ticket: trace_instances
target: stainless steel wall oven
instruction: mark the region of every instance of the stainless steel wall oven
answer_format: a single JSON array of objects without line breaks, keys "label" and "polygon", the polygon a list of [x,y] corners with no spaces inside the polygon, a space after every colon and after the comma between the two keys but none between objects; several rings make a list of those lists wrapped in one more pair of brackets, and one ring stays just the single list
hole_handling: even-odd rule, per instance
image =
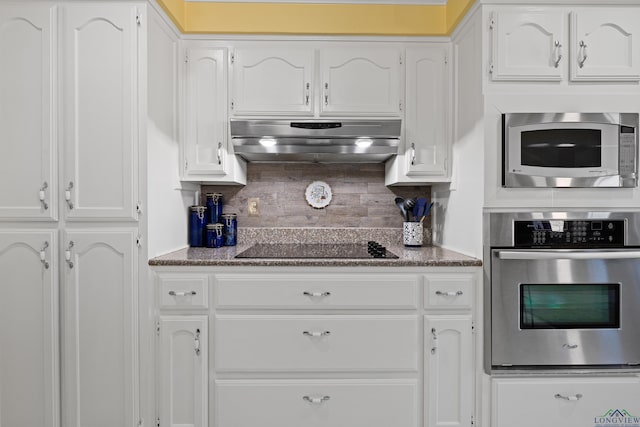
[{"label": "stainless steel wall oven", "polygon": [[489,213],[485,215],[485,234],[488,238],[485,247],[485,370],[489,373],[506,373],[518,370],[561,370],[640,369],[640,213],[580,212],[543,212],[539,213]]}]

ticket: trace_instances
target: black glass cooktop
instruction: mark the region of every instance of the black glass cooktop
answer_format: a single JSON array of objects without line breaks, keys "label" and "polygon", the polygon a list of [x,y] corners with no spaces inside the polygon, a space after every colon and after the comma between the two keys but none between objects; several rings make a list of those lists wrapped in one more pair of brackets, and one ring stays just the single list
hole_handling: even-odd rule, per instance
[{"label": "black glass cooktop", "polygon": [[299,243],[257,243],[234,257],[239,258],[248,258],[293,259],[297,258],[314,259],[351,259],[384,258],[395,259],[399,257],[389,251],[383,246],[375,242],[371,241],[367,243],[337,243],[333,244]]}]

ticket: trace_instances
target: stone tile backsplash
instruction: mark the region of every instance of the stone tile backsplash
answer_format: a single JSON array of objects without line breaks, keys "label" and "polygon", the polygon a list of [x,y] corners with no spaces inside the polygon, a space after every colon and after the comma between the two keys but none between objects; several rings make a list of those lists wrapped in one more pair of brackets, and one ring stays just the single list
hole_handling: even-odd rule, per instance
[{"label": "stone tile backsplash", "polygon": [[[201,189],[202,204],[206,193],[223,193],[224,213],[237,213],[239,227],[391,227],[401,228],[403,220],[399,210],[394,201],[394,197],[426,197],[429,201],[431,197],[431,186],[414,186],[388,187],[384,185],[384,164],[357,164],[249,163],[247,170],[247,186],[203,185]],[[322,209],[315,209],[308,204],[305,198],[305,190],[310,183],[319,180],[330,184],[333,196],[330,205]],[[259,216],[248,216],[248,198],[259,198]],[[425,228],[430,228],[430,218],[426,217]]]}]

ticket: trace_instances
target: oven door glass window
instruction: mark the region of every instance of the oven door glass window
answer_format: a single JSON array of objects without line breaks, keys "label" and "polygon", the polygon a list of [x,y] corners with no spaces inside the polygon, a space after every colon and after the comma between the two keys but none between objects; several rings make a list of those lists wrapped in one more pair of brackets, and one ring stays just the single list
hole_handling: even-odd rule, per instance
[{"label": "oven door glass window", "polygon": [[520,284],[520,329],[595,329],[620,328],[620,284]]},{"label": "oven door glass window", "polygon": [[602,132],[598,129],[562,129],[554,129],[523,131],[520,135],[521,139],[521,165],[526,166],[564,168],[602,167]]}]

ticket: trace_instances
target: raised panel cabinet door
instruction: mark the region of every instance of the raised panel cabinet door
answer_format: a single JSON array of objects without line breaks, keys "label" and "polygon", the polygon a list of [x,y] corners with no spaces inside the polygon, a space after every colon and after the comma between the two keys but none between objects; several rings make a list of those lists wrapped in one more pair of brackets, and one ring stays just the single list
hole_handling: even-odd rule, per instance
[{"label": "raised panel cabinet door", "polygon": [[425,317],[425,393],[427,405],[425,409],[425,425],[431,427],[472,427],[474,383],[472,321],[470,315],[435,315]]},{"label": "raised panel cabinet door", "polygon": [[57,244],[56,231],[44,231],[14,230],[0,232],[0,423],[1,427],[27,426],[32,427],[56,427],[60,426],[58,348],[58,273],[56,253]]},{"label": "raised panel cabinet door", "polygon": [[640,12],[640,7],[593,7],[591,8],[581,8],[571,12],[571,80],[608,81],[636,81],[640,80]]},{"label": "raised panel cabinet door", "polygon": [[401,54],[399,48],[381,46],[371,47],[360,46],[344,48],[339,47],[320,49],[320,114],[327,115],[345,114],[356,115],[375,115],[396,116],[400,115],[400,84]]},{"label": "raised panel cabinet door", "polygon": [[566,57],[569,48],[566,39],[566,13],[558,9],[548,10],[537,10],[519,8],[515,10],[502,10],[494,13],[491,19],[492,37],[492,50],[491,79],[497,81],[503,80],[522,81],[562,81],[566,75]]},{"label": "raised panel cabinet door", "polygon": [[0,69],[0,195],[0,219],[19,220],[42,219],[57,219],[56,141],[54,129],[54,100],[55,78],[53,53],[55,40],[54,18],[56,7],[47,5],[16,5],[0,4],[0,55],[2,62]]},{"label": "raised panel cabinet door", "polygon": [[233,55],[232,71],[233,75],[232,113],[237,116],[242,115],[276,115],[280,114],[295,115],[311,115],[313,111],[314,99],[314,61],[315,51],[310,48],[298,48],[290,46],[280,47],[249,47],[236,49]]},{"label": "raised panel cabinet door", "polygon": [[64,148],[64,179],[62,183],[66,218],[70,220],[137,219],[135,209],[137,194],[138,131],[137,54],[137,7],[124,4],[70,4],[62,9],[63,90],[62,95],[64,122],[62,135]]},{"label": "raised panel cabinet door", "polygon": [[196,48],[188,48],[186,54],[185,123],[183,151],[184,161],[184,176],[205,175],[224,175],[227,164],[226,156],[227,152],[226,73],[226,49]]},{"label": "raised panel cabinet door", "polygon": [[405,121],[405,168],[407,176],[436,175],[447,175],[447,158],[449,147],[447,127],[447,120],[449,108],[449,79],[446,70],[446,62],[447,49],[440,47],[408,48],[406,54],[406,98]]},{"label": "raised panel cabinet door", "polygon": [[161,316],[159,321],[160,331],[159,357],[160,399],[160,419],[161,425],[172,427],[208,427],[208,339],[207,316]]},{"label": "raised panel cabinet door", "polygon": [[138,373],[137,356],[138,352],[137,301],[137,252],[134,229],[117,230],[76,230],[66,232],[63,240],[62,285],[62,335],[64,339],[62,349],[63,370],[62,383],[62,426],[67,427],[133,427],[138,425]]}]

